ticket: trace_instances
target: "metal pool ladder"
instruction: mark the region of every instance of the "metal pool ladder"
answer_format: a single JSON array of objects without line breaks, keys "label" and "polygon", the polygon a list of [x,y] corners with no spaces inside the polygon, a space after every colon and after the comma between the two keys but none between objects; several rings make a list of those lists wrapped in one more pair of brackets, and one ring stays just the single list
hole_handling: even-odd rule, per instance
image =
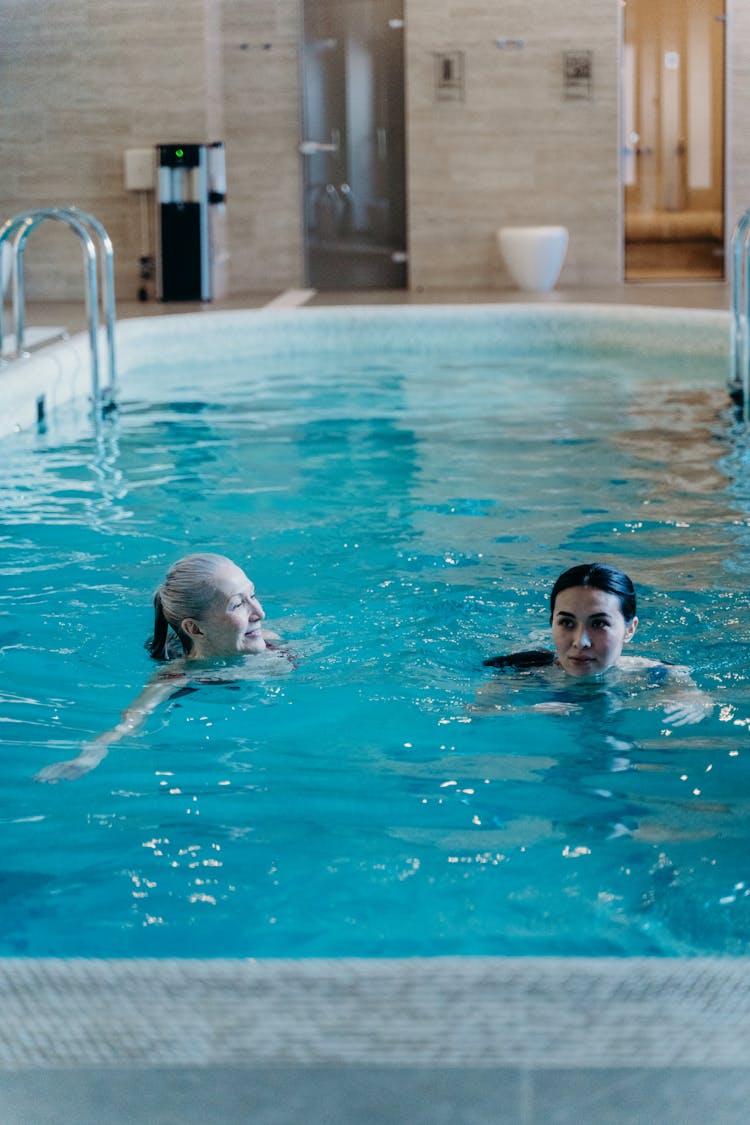
[{"label": "metal pool ladder", "polygon": [[730,395],[743,409],[744,417],[747,422],[750,408],[750,256],[749,252],[750,234],[750,208],[738,220],[732,238],[732,278],[731,373],[729,387]]},{"label": "metal pool ladder", "polygon": [[[25,323],[25,301],[23,257],[27,240],[33,230],[49,219],[61,221],[75,232],[82,242],[84,253],[86,307],[92,371],[92,399],[96,422],[114,406],[116,383],[114,272],[112,243],[103,225],[91,215],[74,207],[54,207],[28,210],[6,221],[0,229],[0,262],[6,241],[12,248],[12,270],[15,331],[15,351],[10,358],[20,358],[29,354],[24,349]],[[102,254],[101,273],[102,310],[106,319],[108,363],[108,384],[102,388],[99,357],[99,293],[98,274],[99,260],[97,244]],[[0,292],[0,363],[2,359],[3,337],[3,300]]]}]

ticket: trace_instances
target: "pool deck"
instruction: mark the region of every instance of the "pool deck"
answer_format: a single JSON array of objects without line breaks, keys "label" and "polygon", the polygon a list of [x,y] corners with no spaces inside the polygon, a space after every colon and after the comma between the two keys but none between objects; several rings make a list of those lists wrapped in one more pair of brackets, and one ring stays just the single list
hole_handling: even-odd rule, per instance
[{"label": "pool deck", "polygon": [[[404,960],[276,961],[117,961],[0,959],[0,1125],[178,1125],[556,1125],[746,1125],[750,1110],[750,959],[422,958]],[[118,317],[262,306],[540,302],[624,304],[728,310],[729,287],[715,283],[642,284],[542,295],[511,293],[312,293],[305,291],[246,295],[208,305],[118,302]],[[71,333],[84,327],[83,308],[76,304],[28,302],[29,326],[64,325]]]},{"label": "pool deck", "polygon": [[392,960],[164,961],[0,960],[0,1120],[6,1125],[56,1122],[117,1125],[124,1122],[278,1125],[392,1125],[480,1125],[484,1123],[620,1125],[637,1122],[673,1125],[739,1125],[747,1121],[750,1090],[750,976],[745,959],[518,959],[481,957]]},{"label": "pool deck", "polygon": [[[228,309],[275,307],[281,308],[356,305],[513,304],[604,304],[723,310],[731,309],[730,285],[722,282],[687,282],[659,282],[630,283],[596,288],[557,289],[549,293],[537,294],[512,290],[432,290],[427,293],[407,290],[319,291],[306,289],[239,294],[224,300],[206,303],[196,302],[162,303],[153,301],[141,302],[117,297],[117,319]],[[30,329],[51,325],[64,326],[70,333],[82,331],[87,327],[83,302],[42,302],[28,299],[26,311],[26,322]],[[11,328],[10,313],[7,328]]]}]

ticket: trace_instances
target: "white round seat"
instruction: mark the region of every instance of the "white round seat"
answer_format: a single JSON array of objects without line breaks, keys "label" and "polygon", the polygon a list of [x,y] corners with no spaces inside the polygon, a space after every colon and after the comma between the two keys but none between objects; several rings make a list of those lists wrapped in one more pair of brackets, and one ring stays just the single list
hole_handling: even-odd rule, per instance
[{"label": "white round seat", "polygon": [[568,244],[568,229],[562,226],[501,227],[497,233],[498,245],[507,269],[519,288],[523,290],[543,292],[553,289],[561,272]]}]

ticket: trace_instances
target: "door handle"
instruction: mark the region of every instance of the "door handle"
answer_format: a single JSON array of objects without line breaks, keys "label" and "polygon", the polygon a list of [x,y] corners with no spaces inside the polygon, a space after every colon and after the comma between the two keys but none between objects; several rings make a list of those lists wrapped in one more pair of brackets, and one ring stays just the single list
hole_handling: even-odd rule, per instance
[{"label": "door handle", "polygon": [[312,155],[320,153],[334,153],[338,152],[338,144],[332,143],[321,142],[310,140],[304,140],[299,145],[299,152],[303,155]]}]

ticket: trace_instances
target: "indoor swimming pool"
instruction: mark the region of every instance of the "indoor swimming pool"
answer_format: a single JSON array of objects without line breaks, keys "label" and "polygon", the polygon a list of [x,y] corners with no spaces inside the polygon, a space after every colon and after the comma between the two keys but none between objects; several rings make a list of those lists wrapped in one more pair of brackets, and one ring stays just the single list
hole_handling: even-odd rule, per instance
[{"label": "indoor swimming pool", "polygon": [[[7,909],[0,954],[20,957],[393,958],[455,955],[669,957],[746,953],[750,914],[748,797],[750,789],[750,501],[747,436],[727,397],[728,318],[724,314],[490,306],[199,313],[119,324],[120,404],[96,435],[81,398],[48,409],[46,425],[1,437],[0,725],[4,771],[0,884]],[[228,665],[226,683],[193,683],[166,703],[92,771],[74,781],[43,785],[35,775],[114,723],[155,669],[143,646],[150,631],[152,594],[171,562],[194,549],[220,551],[245,567],[283,644],[281,651]],[[659,690],[636,678],[617,702],[603,684],[573,684],[569,714],[545,712],[550,687],[529,674],[492,672],[482,661],[498,653],[548,644],[548,592],[560,570],[595,558],[623,568],[637,585],[640,625],[632,652],[690,667],[697,687],[715,700],[712,714],[697,726],[670,727]]]}]

